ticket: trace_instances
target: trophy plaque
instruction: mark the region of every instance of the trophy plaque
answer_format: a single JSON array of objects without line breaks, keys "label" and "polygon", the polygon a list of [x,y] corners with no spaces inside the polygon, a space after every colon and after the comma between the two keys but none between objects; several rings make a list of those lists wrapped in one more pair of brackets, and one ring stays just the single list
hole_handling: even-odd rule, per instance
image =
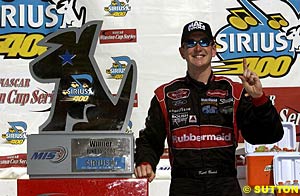
[{"label": "trophy plaque", "polygon": [[78,28],[73,27],[60,30],[45,37],[38,45],[46,46],[48,50],[30,63],[30,71],[34,79],[42,83],[55,83],[53,100],[48,119],[39,128],[39,134],[32,134],[28,136],[27,147],[27,171],[30,178],[85,177],[131,177],[133,170],[134,139],[133,134],[126,132],[133,106],[137,79],[137,70],[135,62],[128,57],[124,58],[126,67],[117,94],[112,94],[106,84],[104,79],[94,58],[94,54],[103,21],[91,21]]}]

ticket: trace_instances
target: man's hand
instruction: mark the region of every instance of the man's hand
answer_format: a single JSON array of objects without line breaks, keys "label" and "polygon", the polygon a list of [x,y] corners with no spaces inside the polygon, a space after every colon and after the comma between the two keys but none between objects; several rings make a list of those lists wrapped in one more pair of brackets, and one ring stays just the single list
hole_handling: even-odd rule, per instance
[{"label": "man's hand", "polygon": [[150,164],[142,164],[136,167],[134,172],[136,177],[139,178],[148,178],[148,181],[151,182],[155,177],[155,173],[154,173]]},{"label": "man's hand", "polygon": [[244,71],[242,76],[241,74],[239,77],[240,78],[245,89],[249,95],[253,98],[258,98],[262,96],[263,95],[263,91],[261,82],[259,78],[256,73],[248,69],[248,67],[245,57],[243,60],[243,67]]}]

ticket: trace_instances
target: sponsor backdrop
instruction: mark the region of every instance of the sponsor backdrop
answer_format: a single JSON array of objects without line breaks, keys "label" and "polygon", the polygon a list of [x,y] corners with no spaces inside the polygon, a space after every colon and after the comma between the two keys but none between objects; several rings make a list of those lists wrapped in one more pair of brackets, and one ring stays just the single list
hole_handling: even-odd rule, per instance
[{"label": "sponsor backdrop", "polygon": [[[80,27],[87,22],[95,20],[103,21],[94,57],[101,72],[112,93],[117,93],[125,69],[130,59],[136,60],[138,75],[135,102],[130,122],[128,128],[137,136],[139,130],[144,127],[144,121],[154,89],[159,85],[180,76],[185,75],[186,67],[185,61],[180,57],[178,49],[183,26],[193,20],[202,20],[210,23],[216,38],[218,53],[213,62],[213,69],[216,74],[228,76],[234,80],[239,80],[237,76],[242,73],[242,58],[246,58],[250,68],[256,72],[260,77],[267,93],[271,98],[283,121],[293,122],[296,126],[299,135],[300,107],[299,103],[300,85],[300,64],[298,54],[300,50],[300,0],[217,0],[174,0],[170,1],[102,0],[0,0],[0,116],[0,178],[16,178],[26,172],[27,135],[39,132],[39,127],[48,119],[53,96],[54,83],[40,83],[33,78],[29,70],[29,63],[48,49],[38,45],[38,42],[51,32],[70,27]],[[63,65],[72,63],[76,58],[70,50],[60,56]],[[79,95],[75,101],[83,101]],[[79,82],[74,79],[74,85]]]}]

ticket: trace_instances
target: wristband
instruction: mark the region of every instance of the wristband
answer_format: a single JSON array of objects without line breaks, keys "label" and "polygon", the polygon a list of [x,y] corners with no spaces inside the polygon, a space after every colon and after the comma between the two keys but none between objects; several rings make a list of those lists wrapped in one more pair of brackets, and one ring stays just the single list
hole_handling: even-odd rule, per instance
[{"label": "wristband", "polygon": [[143,162],[139,164],[139,166],[144,165],[149,165],[151,164],[147,162]]},{"label": "wristband", "polygon": [[258,106],[262,105],[268,101],[268,98],[266,97],[264,92],[263,91],[263,95],[257,98],[252,98],[252,102],[254,106],[258,107]]}]

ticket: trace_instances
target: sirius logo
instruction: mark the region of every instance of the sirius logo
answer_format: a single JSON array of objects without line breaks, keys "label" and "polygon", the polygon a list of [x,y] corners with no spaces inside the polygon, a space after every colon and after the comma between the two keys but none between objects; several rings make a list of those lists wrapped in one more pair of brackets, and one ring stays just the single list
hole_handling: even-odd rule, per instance
[{"label": "sirius logo", "polygon": [[11,126],[8,131],[4,134],[2,134],[2,138],[7,140],[10,144],[23,144],[26,138],[27,140],[27,135],[26,131],[27,129],[27,125],[26,123],[21,121],[16,121],[18,122],[9,122],[7,123]]}]

